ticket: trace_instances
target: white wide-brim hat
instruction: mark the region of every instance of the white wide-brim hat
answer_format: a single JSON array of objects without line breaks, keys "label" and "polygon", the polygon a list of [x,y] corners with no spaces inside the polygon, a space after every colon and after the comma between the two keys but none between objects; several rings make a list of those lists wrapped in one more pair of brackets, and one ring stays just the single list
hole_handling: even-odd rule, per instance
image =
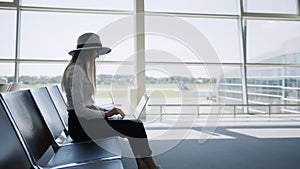
[{"label": "white wide-brim hat", "polygon": [[108,53],[111,52],[111,49],[107,47],[103,47],[101,43],[100,38],[97,34],[91,33],[86,33],[80,36],[79,37],[77,41],[77,49],[70,51],[68,54],[73,56],[76,52],[80,52],[82,50],[98,49],[98,53],[99,55],[103,55]]}]

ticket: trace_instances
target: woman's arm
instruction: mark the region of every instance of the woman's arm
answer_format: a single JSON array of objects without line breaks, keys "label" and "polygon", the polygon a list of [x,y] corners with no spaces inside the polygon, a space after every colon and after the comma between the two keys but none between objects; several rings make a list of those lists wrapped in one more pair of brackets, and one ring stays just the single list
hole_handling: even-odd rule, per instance
[{"label": "woman's arm", "polygon": [[113,108],[112,110],[105,112],[105,117],[108,117],[119,114],[123,116],[126,114],[120,109],[118,108]]}]

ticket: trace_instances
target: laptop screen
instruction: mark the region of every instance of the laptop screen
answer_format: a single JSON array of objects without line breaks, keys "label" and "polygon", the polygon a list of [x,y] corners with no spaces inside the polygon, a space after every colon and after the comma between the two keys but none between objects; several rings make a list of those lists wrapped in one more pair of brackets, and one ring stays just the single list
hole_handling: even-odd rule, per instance
[{"label": "laptop screen", "polygon": [[147,94],[144,94],[140,100],[135,110],[134,115],[135,118],[139,118],[140,115],[144,109],[148,101],[149,97]]}]

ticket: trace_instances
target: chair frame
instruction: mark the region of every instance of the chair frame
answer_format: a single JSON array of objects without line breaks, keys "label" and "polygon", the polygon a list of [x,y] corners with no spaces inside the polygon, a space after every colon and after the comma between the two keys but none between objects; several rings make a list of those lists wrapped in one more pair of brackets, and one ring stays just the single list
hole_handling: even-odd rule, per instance
[{"label": "chair frame", "polygon": [[[21,124],[18,125],[14,116],[15,112],[13,113],[10,106],[12,105],[7,102],[5,94],[6,95],[13,95],[11,96],[12,98],[15,94],[17,96],[21,96],[20,93],[26,95],[31,96],[29,90],[22,90],[24,91],[19,91],[6,93],[2,93],[1,96],[1,102],[5,108],[5,110],[9,116],[10,120],[14,122],[13,123],[14,128],[18,130],[18,136],[22,142],[23,146],[27,148],[26,154],[32,159],[32,164],[39,166],[38,161],[45,155],[46,151],[42,150],[37,150],[43,152],[38,152],[38,154],[42,154],[37,156],[32,154],[34,153],[31,150],[33,144],[31,142],[31,149],[27,141],[31,141],[29,140],[33,138],[28,139],[24,138],[26,135],[24,132],[23,134],[20,128],[19,128]],[[77,161],[69,162],[62,164],[56,164],[58,165],[52,164],[54,165],[49,168],[64,168],[68,167],[84,165],[92,163],[97,163],[101,161],[113,160],[120,159],[121,157],[117,155],[113,155],[113,156],[109,155],[111,156],[99,158],[101,157],[99,157],[90,159],[84,159]],[[57,147],[53,145],[55,142],[54,138],[52,138],[51,133],[45,121],[41,119],[39,123],[45,128],[48,139],[51,139],[52,144],[51,145],[49,145],[47,152],[49,148],[54,149],[50,152],[52,152],[52,156],[49,160],[45,166],[47,169],[49,163],[50,163],[53,158],[61,148],[61,147],[57,146]],[[74,146],[68,147],[70,146],[66,146],[66,150],[71,150],[75,148]],[[78,144],[78,146],[84,147],[88,145],[84,143],[83,143],[82,144]],[[37,140],[41,138],[36,138],[37,136],[32,139]],[[39,115],[35,115],[41,117],[42,117],[40,113]],[[38,110],[37,106],[34,108]],[[31,103],[36,106],[35,103]],[[48,145],[48,143],[45,144]],[[33,98],[32,99],[34,102]],[[35,154],[37,153],[36,151]],[[37,157],[38,159],[35,158]]]}]

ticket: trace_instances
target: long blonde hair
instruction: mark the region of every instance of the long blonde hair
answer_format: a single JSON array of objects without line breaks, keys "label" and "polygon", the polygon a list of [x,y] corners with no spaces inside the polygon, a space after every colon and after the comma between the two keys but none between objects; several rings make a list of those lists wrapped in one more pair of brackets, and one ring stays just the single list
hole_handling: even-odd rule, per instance
[{"label": "long blonde hair", "polygon": [[96,91],[96,71],[95,60],[92,56],[92,54],[93,50],[83,50],[79,52],[77,52],[75,53],[65,69],[62,78],[61,83],[61,87],[63,91],[65,90],[64,85],[64,84],[66,77],[66,73],[69,67],[76,64],[80,66],[84,71],[86,75],[92,86],[93,91],[94,95]]}]

